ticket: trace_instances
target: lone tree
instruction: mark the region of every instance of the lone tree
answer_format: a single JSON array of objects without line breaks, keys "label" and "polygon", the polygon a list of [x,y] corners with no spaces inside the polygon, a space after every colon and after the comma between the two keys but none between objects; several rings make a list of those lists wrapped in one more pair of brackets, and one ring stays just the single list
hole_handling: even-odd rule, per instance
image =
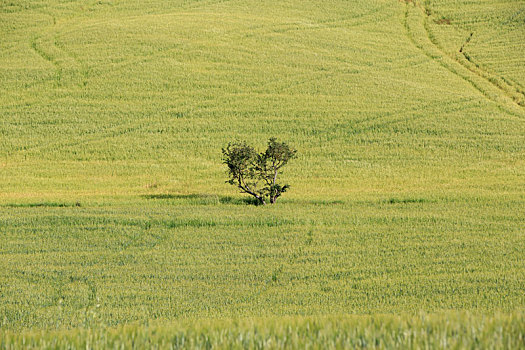
[{"label": "lone tree", "polygon": [[265,205],[269,201],[272,205],[290,186],[277,183],[277,179],[280,169],[296,156],[296,150],[283,142],[279,142],[274,138],[270,138],[268,142],[268,146],[265,152],[257,153],[255,149],[244,142],[236,143],[229,143],[227,147],[222,149],[223,159],[223,163],[227,165],[229,178],[227,182],[240,188],[241,192],[249,194],[255,197],[259,204]]}]

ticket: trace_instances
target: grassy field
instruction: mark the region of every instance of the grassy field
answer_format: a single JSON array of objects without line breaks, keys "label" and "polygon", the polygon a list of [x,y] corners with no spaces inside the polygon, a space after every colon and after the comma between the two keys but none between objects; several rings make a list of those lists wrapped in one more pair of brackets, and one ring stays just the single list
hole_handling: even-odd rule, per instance
[{"label": "grassy field", "polygon": [[408,349],[436,348],[471,349],[483,348],[498,349],[502,348],[517,349],[524,346],[523,313],[501,314],[489,317],[464,313],[445,313],[439,315],[395,316],[389,315],[357,316],[286,317],[215,320],[217,319],[157,323],[139,326],[135,325],[122,326],[117,328],[93,328],[43,333],[34,331],[21,333],[5,332],[0,340],[0,345],[9,344],[30,349],[35,348],[68,348],[75,349],[98,348],[129,349],[133,348],[186,349],[271,349],[294,348],[325,349],[364,348],[387,349],[397,348]]},{"label": "grassy field", "polygon": [[[522,1],[488,0],[250,1],[0,0],[0,348],[21,347],[26,338],[36,347],[91,346],[120,346],[139,333],[138,348],[151,338],[167,347],[173,334],[186,334],[195,346],[217,345],[229,328],[223,343],[234,347],[283,346],[322,346],[325,338],[334,347],[354,347],[361,338],[371,347],[525,347],[525,51],[525,6]],[[220,150],[230,141],[246,139],[261,148],[272,135],[298,148],[298,157],[286,167],[282,178],[292,187],[275,206],[255,207],[227,183]],[[284,343],[289,331],[301,338],[312,324],[323,329],[323,337],[308,343]],[[462,332],[462,322],[473,326]]]}]

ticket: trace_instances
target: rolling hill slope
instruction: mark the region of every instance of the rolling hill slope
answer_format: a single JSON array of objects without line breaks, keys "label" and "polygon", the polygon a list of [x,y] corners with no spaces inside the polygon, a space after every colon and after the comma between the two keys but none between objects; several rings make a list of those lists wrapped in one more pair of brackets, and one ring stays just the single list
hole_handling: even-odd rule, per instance
[{"label": "rolling hill slope", "polygon": [[[111,326],[155,320],[260,316],[439,312],[452,309],[484,314],[516,312],[524,308],[525,178],[525,7],[521,1],[496,0],[463,2],[444,0],[302,1],[200,0],[156,1],[58,1],[0,0],[0,235],[0,323],[6,330]],[[229,140],[246,139],[260,147],[273,135],[298,148],[298,158],[286,168],[283,179],[293,186],[276,206],[266,208],[250,206],[227,183],[220,150]]]}]

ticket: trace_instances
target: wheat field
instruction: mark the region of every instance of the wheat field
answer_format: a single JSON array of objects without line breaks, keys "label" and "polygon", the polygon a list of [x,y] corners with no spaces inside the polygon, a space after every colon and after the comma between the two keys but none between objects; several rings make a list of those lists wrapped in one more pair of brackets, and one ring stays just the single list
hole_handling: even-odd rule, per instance
[{"label": "wheat field", "polygon": [[[0,0],[0,348],[384,348],[524,348],[525,340],[525,8],[524,2],[508,0],[376,0],[362,1],[142,0]],[[256,206],[229,184],[220,151],[229,141],[246,140],[260,148],[273,136],[296,147],[298,157],[285,167],[281,179],[292,187],[274,206]]]}]

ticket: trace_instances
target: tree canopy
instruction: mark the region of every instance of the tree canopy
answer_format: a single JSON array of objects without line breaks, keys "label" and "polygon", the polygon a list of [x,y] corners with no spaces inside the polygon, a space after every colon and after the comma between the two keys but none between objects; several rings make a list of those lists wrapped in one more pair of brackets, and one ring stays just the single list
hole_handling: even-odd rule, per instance
[{"label": "tree canopy", "polygon": [[263,152],[259,153],[251,146],[244,142],[229,143],[226,147],[222,149],[223,159],[223,163],[228,166],[228,174],[229,178],[227,182],[239,188],[241,192],[249,194],[256,198],[259,204],[265,205],[269,201],[272,205],[285,192],[289,189],[289,184],[278,184],[278,175],[281,170],[289,161],[295,157],[297,151],[284,142],[279,142],[276,138],[272,137],[268,142],[267,149]]}]

